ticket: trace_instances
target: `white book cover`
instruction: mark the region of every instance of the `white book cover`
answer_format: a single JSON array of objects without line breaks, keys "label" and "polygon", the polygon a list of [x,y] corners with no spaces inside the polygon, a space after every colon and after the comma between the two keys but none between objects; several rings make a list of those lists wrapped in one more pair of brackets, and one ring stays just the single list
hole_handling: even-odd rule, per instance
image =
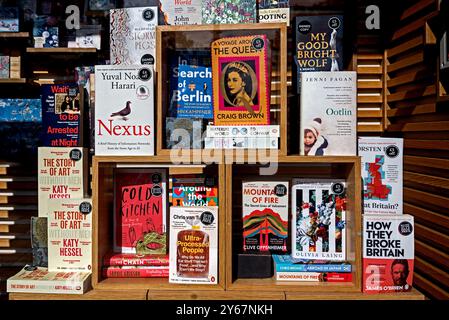
[{"label": "white book cover", "polygon": [[257,252],[264,251],[287,252],[288,225],[289,215],[288,209],[289,195],[288,197],[289,183],[286,181],[244,181],[242,185],[243,235],[243,251]]},{"label": "white book cover", "polygon": [[346,211],[346,184],[344,180],[332,179],[293,179],[292,184],[292,251],[292,257],[302,259],[336,261],[341,261],[346,259],[346,231],[345,227]]},{"label": "white book cover", "polygon": [[156,26],[158,23],[158,7],[134,7],[132,8],[110,9],[110,58],[111,64],[123,64],[127,65],[138,64],[145,64],[156,65]]},{"label": "white book cover", "polygon": [[87,188],[87,180],[85,176],[87,173],[87,154],[85,148],[57,147],[38,147],[38,216],[47,217],[49,210],[48,204],[50,199],[77,199],[84,197],[84,193]]},{"label": "white book cover", "polygon": [[184,284],[188,283],[195,284],[218,284],[218,206],[194,207],[171,207],[170,209],[170,237],[169,241],[170,245],[169,256],[169,282]]},{"label": "white book cover", "polygon": [[345,155],[357,155],[357,76],[356,72],[338,71],[340,72],[305,72],[301,73],[300,119],[300,154],[312,156]]},{"label": "white book cover", "polygon": [[154,126],[154,74],[151,66],[141,65],[96,65],[95,70],[95,155],[154,155],[154,140],[155,135]]},{"label": "white book cover", "polygon": [[259,138],[266,137],[273,138],[273,137],[280,138],[280,125],[271,125],[249,126],[221,126],[207,125],[206,130],[206,137],[214,138],[227,137],[234,137],[243,138],[250,137]]},{"label": "white book cover", "polygon": [[91,288],[90,282],[91,276],[91,272],[49,272],[47,268],[27,265],[15,275],[7,279],[7,292],[30,293],[59,294],[82,294]]},{"label": "white book cover", "polygon": [[60,200],[49,200],[48,228],[48,269],[50,272],[57,271],[71,271],[90,272],[92,269],[92,204],[90,199],[64,199]]},{"label": "white book cover", "polygon": [[364,214],[403,214],[403,138],[359,137],[358,144],[359,156],[361,156],[361,173],[363,180],[363,197]]},{"label": "white book cover", "polygon": [[202,24],[202,0],[159,0],[160,8],[163,14],[165,24],[174,25],[183,25]]},{"label": "white book cover", "polygon": [[209,137],[204,137],[204,149],[241,149],[245,148],[250,149],[278,149],[278,138],[268,137],[247,137],[249,138],[241,137],[217,137],[213,138]]}]

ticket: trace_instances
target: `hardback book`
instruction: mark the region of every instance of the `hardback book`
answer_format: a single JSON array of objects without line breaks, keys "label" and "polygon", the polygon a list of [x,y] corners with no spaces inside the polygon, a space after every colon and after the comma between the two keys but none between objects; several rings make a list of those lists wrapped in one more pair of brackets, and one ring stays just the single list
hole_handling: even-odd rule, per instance
[{"label": "hardback book", "polygon": [[202,0],[202,24],[235,24],[240,23],[244,24],[249,23],[256,23],[256,0],[224,0],[220,1],[212,0]]},{"label": "hardback book", "polygon": [[302,77],[300,115],[300,154],[309,156],[346,155],[357,155],[357,76],[356,72],[341,72],[310,72],[302,73]]},{"label": "hardback book", "polygon": [[0,55],[0,79],[5,79],[10,78],[10,57],[5,55]]},{"label": "hardback book", "polygon": [[363,183],[363,200],[364,214],[403,214],[403,138],[359,137],[358,144],[359,157],[361,155],[361,163]]},{"label": "hardback book", "polygon": [[40,267],[48,267],[48,222],[47,217],[36,217],[32,216],[31,219],[31,233],[30,231],[31,238],[31,243],[33,259],[33,265]]},{"label": "hardback book", "polygon": [[169,266],[109,266],[107,267],[103,267],[102,272],[104,277],[115,278],[167,278],[169,274]]},{"label": "hardback book", "polygon": [[34,48],[46,48],[59,47],[59,30],[58,26],[48,23],[52,20],[50,16],[43,15],[34,17],[33,26],[33,30],[32,30],[34,42]]},{"label": "hardback book", "polygon": [[185,25],[202,24],[202,0],[179,0],[175,1],[171,0],[160,0],[159,8],[162,12],[164,21],[164,24],[173,25]]},{"label": "hardback book", "polygon": [[311,263],[307,260],[303,259],[294,259],[290,254],[284,255],[277,255],[273,254],[272,257],[273,257],[274,269],[279,272],[326,272],[349,273],[352,271],[352,265],[348,263],[333,263],[330,261],[323,261],[320,263],[315,262]]},{"label": "hardback book", "polygon": [[74,47],[85,48],[95,48],[99,50],[101,49],[101,25],[83,25],[79,27],[81,28],[75,31],[75,42]]},{"label": "hardback book", "polygon": [[204,176],[200,177],[175,177],[177,176],[171,178],[171,200],[170,202],[172,206],[192,207],[199,206],[218,206],[218,188],[213,178]]},{"label": "hardback book", "polygon": [[265,251],[278,252],[287,252],[288,227],[288,203],[289,199],[288,195],[289,185],[288,181],[243,181],[242,186],[243,234],[243,252],[261,252]]},{"label": "hardback book", "polygon": [[134,65],[145,64],[156,65],[156,26],[158,23],[158,7],[134,7],[132,8],[110,9],[110,58],[111,64],[117,64]]},{"label": "hardback book", "polygon": [[301,74],[305,72],[316,71],[340,71],[344,70],[343,61],[343,15],[317,15],[315,16],[295,16],[295,56],[294,58],[296,70],[296,81],[297,93],[301,94]]},{"label": "hardback book", "polygon": [[19,32],[19,8],[17,7],[7,7],[2,5],[0,8],[0,32]]},{"label": "hardback book", "polygon": [[291,281],[312,282],[352,282],[352,273],[327,272],[299,272],[277,271],[275,270],[274,274],[275,274],[274,278],[279,281]]},{"label": "hardback book", "polygon": [[167,222],[166,218],[167,206],[166,194],[167,192],[167,173],[165,169],[130,168],[116,168],[114,172],[114,227],[113,240],[115,252],[130,253],[141,255],[146,254],[154,254],[158,255],[167,253],[167,240],[166,230]]},{"label": "hardback book", "polygon": [[47,84],[41,85],[42,115],[42,123],[43,127],[42,134],[42,146],[55,147],[82,147],[84,143],[83,127],[84,101],[84,91],[75,83],[68,83],[66,84]]},{"label": "hardback book", "polygon": [[346,231],[345,227],[346,219],[346,183],[344,180],[332,179],[299,179],[294,178],[292,184],[292,257],[300,259],[334,261],[344,261],[346,258]]},{"label": "hardback book", "polygon": [[278,138],[268,137],[247,137],[249,138],[241,137],[204,137],[204,148],[207,149],[278,149]]},{"label": "hardback book", "polygon": [[285,22],[289,27],[290,23],[290,13],[289,0],[258,0],[258,23],[280,23]]},{"label": "hardback book", "polygon": [[91,288],[91,272],[51,272],[46,268],[27,265],[15,275],[7,279],[7,292],[34,293],[55,294],[83,294]]},{"label": "hardback book", "polygon": [[220,126],[208,125],[206,128],[206,137],[215,138],[224,138],[228,137],[237,138],[244,138],[248,137],[253,138],[267,138],[265,137],[273,138],[271,137],[280,138],[280,125],[252,126]]},{"label": "hardback book", "polygon": [[103,259],[103,266],[169,266],[169,259],[168,254],[160,255],[152,255],[148,254],[144,255],[131,254],[119,253],[110,253],[105,255]]},{"label": "hardback book", "polygon": [[218,206],[194,207],[176,207],[172,206],[170,209],[170,245],[169,256],[170,260],[169,267],[169,283],[192,284],[218,284]]},{"label": "hardback book", "polygon": [[166,117],[166,143],[167,149],[201,149],[202,145],[203,119],[199,118],[186,118]]},{"label": "hardback book", "polygon": [[49,257],[48,262],[48,271],[71,271],[90,272],[92,269],[92,204],[91,199],[50,199],[48,203],[48,253]]},{"label": "hardback book", "polygon": [[410,291],[412,289],[414,265],[414,221],[413,216],[406,214],[399,215],[393,214],[382,215],[380,214],[363,214],[363,284],[362,288],[364,293],[375,293],[398,292]]},{"label": "hardback book", "polygon": [[87,150],[83,148],[57,147],[38,147],[38,216],[43,217],[48,217],[49,209],[49,199],[79,199],[84,197],[84,194],[87,189]]},{"label": "hardback book", "polygon": [[143,155],[154,155],[154,73],[151,66],[137,65],[96,65],[95,70],[95,155],[102,155]]},{"label": "hardback book", "polygon": [[269,48],[268,40],[266,35],[253,35],[249,36],[222,38],[212,42],[211,48],[212,52],[212,66],[214,113],[214,125],[270,125],[270,95],[269,76],[267,63],[267,59]]}]

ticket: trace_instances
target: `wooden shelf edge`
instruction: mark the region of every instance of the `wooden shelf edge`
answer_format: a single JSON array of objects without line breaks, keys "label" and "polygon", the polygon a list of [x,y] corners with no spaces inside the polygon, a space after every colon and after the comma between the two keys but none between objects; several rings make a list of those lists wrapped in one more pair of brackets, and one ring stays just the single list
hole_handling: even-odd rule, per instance
[{"label": "wooden shelf edge", "polygon": [[52,48],[33,48],[29,47],[25,49],[27,53],[96,53],[98,49],[94,48],[68,48],[64,47]]},{"label": "wooden shelf edge", "polygon": [[0,84],[13,84],[22,83],[26,83],[26,78],[2,78],[4,79],[0,79]]},{"label": "wooden shelf edge", "polygon": [[28,38],[29,36],[29,32],[0,32],[0,38]]}]

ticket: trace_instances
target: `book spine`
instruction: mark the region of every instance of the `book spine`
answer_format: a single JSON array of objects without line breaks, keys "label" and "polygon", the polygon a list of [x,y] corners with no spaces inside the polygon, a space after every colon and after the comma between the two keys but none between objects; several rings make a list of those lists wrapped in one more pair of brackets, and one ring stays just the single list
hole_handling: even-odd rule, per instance
[{"label": "book spine", "polygon": [[306,264],[302,265],[296,265],[282,266],[276,265],[276,271],[281,272],[329,272],[348,273],[352,271],[351,265],[344,265],[324,264]]},{"label": "book spine", "polygon": [[58,294],[83,294],[86,290],[85,283],[81,282],[52,281],[47,281],[31,280],[27,281],[21,280],[16,281],[12,280],[7,280],[7,292],[30,293]]},{"label": "book spine", "polygon": [[209,138],[237,137],[242,138],[280,138],[280,130],[279,125],[250,126],[214,126],[210,125],[207,126],[206,135]]},{"label": "book spine", "polygon": [[315,282],[352,282],[352,273],[330,273],[308,272],[276,272],[275,276],[276,280],[283,281],[294,281]]},{"label": "book spine", "polygon": [[111,278],[141,278],[164,277],[169,277],[169,271],[168,267],[160,269],[142,268],[133,268],[127,269],[112,267],[103,268],[103,276]]},{"label": "book spine", "polygon": [[119,255],[109,256],[105,257],[103,264],[105,266],[169,266],[169,261],[168,257],[149,257],[147,256],[143,257],[131,256],[120,254]]}]

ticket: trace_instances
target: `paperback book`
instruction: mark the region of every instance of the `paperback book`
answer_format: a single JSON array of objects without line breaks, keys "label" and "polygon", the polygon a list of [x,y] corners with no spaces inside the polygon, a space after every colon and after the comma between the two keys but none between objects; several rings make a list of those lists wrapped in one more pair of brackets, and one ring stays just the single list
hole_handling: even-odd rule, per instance
[{"label": "paperback book", "polygon": [[19,32],[19,8],[17,7],[7,7],[2,4],[0,8],[0,32]]},{"label": "paperback book", "polygon": [[359,156],[361,156],[361,163],[363,183],[363,200],[364,214],[403,214],[403,138],[359,137],[358,144]]},{"label": "paperback book", "polygon": [[292,281],[313,282],[352,282],[352,273],[325,272],[291,272],[275,271],[275,279],[281,281]]},{"label": "paperback book", "polygon": [[372,215],[364,214],[363,219],[363,292],[369,293],[403,292],[412,290],[414,263],[414,221],[413,216],[406,214],[399,215],[391,214],[384,215],[376,214]]},{"label": "paperback book", "polygon": [[268,137],[273,138],[280,138],[280,129],[279,125],[252,126],[218,126],[208,125],[206,129],[206,137],[215,138],[224,138],[228,137],[237,138],[247,138],[245,137],[254,138],[264,138]]},{"label": "paperback book", "polygon": [[312,179],[293,179],[292,186],[292,257],[301,259],[335,261],[344,261],[346,258],[346,231],[345,227],[346,219],[346,183],[344,180]]},{"label": "paperback book", "polygon": [[[172,206],[191,207],[200,206],[218,206],[218,189],[214,180],[209,177],[180,177],[182,178],[172,177],[171,180],[171,200],[170,202]],[[212,180],[212,184],[208,182]]]},{"label": "paperback book", "polygon": [[352,270],[352,265],[348,263],[334,263],[330,261],[322,261],[319,263],[314,261],[310,263],[310,261],[303,259],[297,259],[293,258],[290,254],[286,255],[273,255],[274,269],[278,272],[323,272],[350,273]]},{"label": "paperback book", "polygon": [[44,15],[34,17],[33,23],[33,27],[32,31],[34,42],[34,48],[48,48],[59,47],[59,27],[52,22],[52,17]]},{"label": "paperback book", "polygon": [[160,255],[154,255],[150,254],[142,255],[133,254],[117,253],[110,253],[105,255],[103,259],[103,266],[169,266],[169,259],[168,254]]},{"label": "paperback book", "polygon": [[154,74],[151,66],[135,65],[96,65],[95,70],[95,155],[102,155],[141,155],[154,155]]},{"label": "paperback book", "polygon": [[169,274],[169,266],[110,266],[102,268],[102,273],[104,277],[115,278],[167,278]]},{"label": "paperback book", "polygon": [[345,155],[357,155],[357,76],[356,72],[341,72],[307,72],[302,74],[300,117],[300,154],[310,156]]},{"label": "paperback book", "polygon": [[256,0],[222,0],[218,1],[214,0],[202,0],[202,24],[235,24],[240,23],[244,24],[251,23],[256,23]]},{"label": "paperback book", "polygon": [[285,22],[289,27],[290,23],[290,15],[289,0],[258,0],[258,23],[280,23]]},{"label": "paperback book", "polygon": [[289,199],[288,195],[289,185],[288,181],[248,181],[242,183],[242,192],[243,196],[242,200],[243,220],[243,252],[264,252],[268,251],[275,252],[287,252],[288,224],[288,203]]},{"label": "paperback book", "polygon": [[5,79],[10,78],[10,57],[5,55],[1,55],[0,53],[0,79]]},{"label": "paperback book", "polygon": [[96,48],[97,50],[101,50],[101,25],[84,25],[75,31],[75,42],[74,47],[85,48]]},{"label": "paperback book", "polygon": [[48,252],[49,256],[48,271],[71,271],[90,272],[92,268],[92,204],[90,199],[52,199],[48,201],[49,212],[48,217]]},{"label": "paperback book", "polygon": [[31,238],[31,243],[33,259],[33,266],[44,267],[48,268],[48,222],[47,217],[36,217],[32,216],[31,219],[31,233],[30,231]]},{"label": "paperback book", "polygon": [[212,66],[214,113],[214,125],[270,125],[270,110],[269,77],[268,73],[267,60],[270,45],[266,35],[254,35],[249,36],[222,38],[215,41],[211,44],[212,55]]},{"label": "paperback book", "polygon": [[222,138],[224,137],[213,138],[209,137],[205,137],[204,140],[205,149],[278,149],[278,138],[248,137],[250,138],[241,137],[227,138],[229,137]]},{"label": "paperback book", "polygon": [[164,24],[169,25],[187,25],[202,24],[202,0],[181,0],[177,1],[169,0],[159,0],[159,8],[162,12]]},{"label": "paperback book", "polygon": [[166,198],[167,186],[167,173],[165,169],[154,169],[138,168],[140,169],[117,168],[114,172],[114,229],[113,240],[115,252],[130,253],[141,255],[150,254],[161,255],[167,252],[166,218],[167,204]]},{"label": "paperback book", "polygon": [[170,209],[170,245],[169,256],[170,260],[169,269],[169,282],[184,284],[188,283],[197,284],[217,284],[218,280],[218,207],[214,206],[198,207],[172,207]]}]

